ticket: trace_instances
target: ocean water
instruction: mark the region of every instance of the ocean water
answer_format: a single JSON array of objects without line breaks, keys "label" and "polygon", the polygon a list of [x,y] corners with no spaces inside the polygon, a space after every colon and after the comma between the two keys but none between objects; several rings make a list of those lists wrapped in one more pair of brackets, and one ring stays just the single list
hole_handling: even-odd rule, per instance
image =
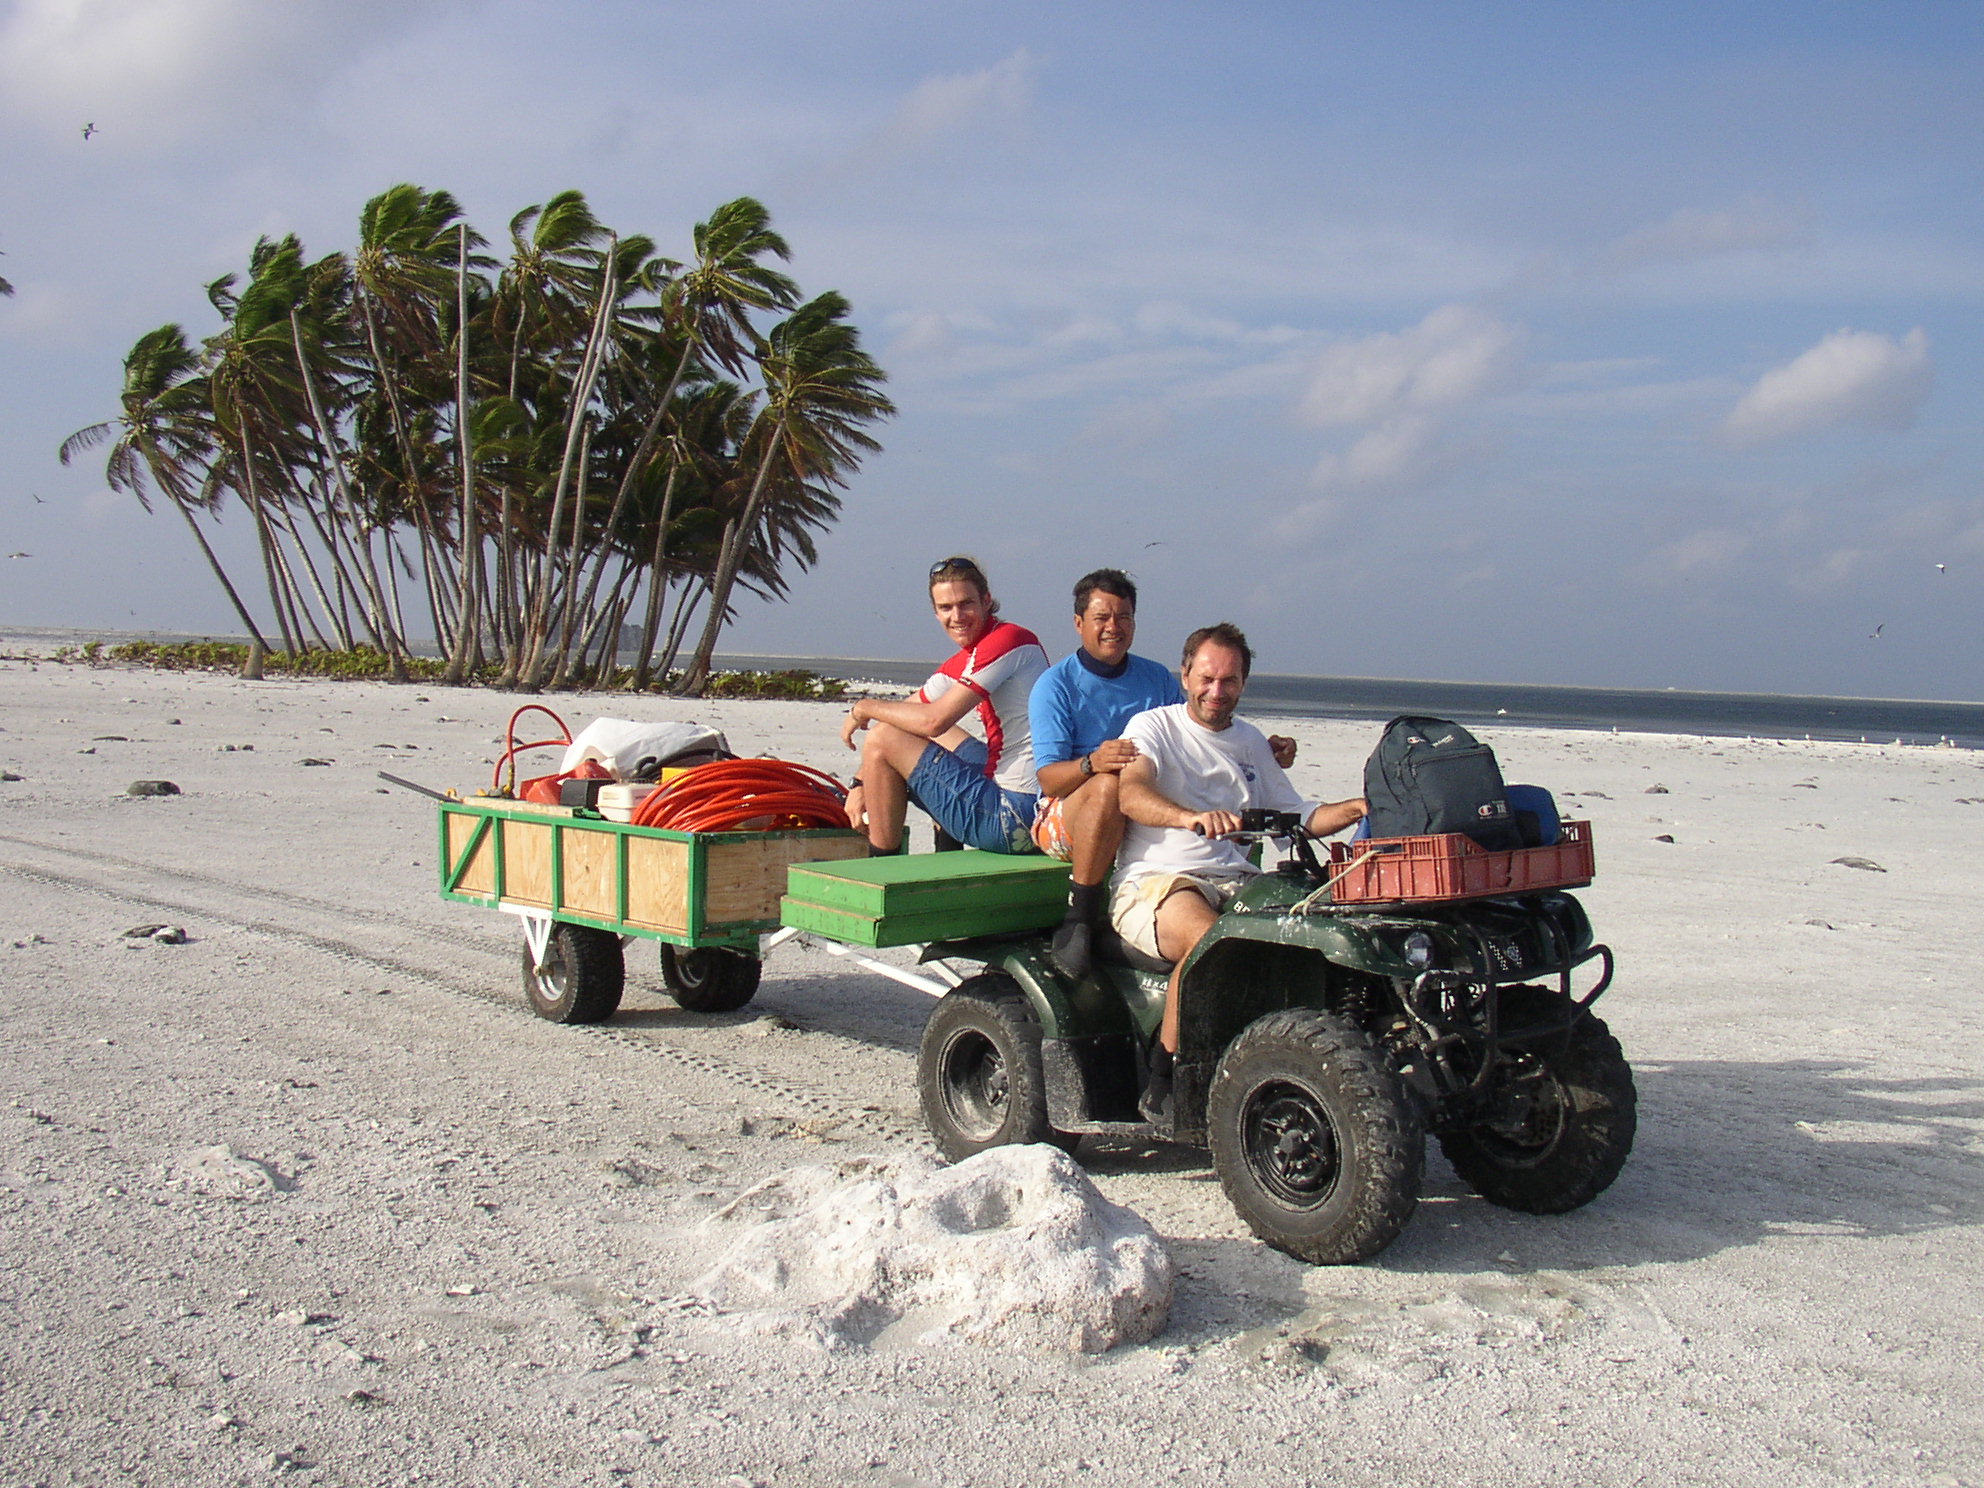
[{"label": "ocean water", "polygon": [[[1510,725],[1693,734],[1732,737],[1803,738],[1984,748],[1984,703],[1842,698],[1812,696],[1617,689],[1371,678],[1317,677],[1256,673],[1249,682],[1242,712],[1383,722],[1398,714],[1417,713],[1453,719],[1474,728]],[[724,667],[809,670],[841,679],[920,684],[935,667],[932,661],[730,655],[717,658]]]},{"label": "ocean water", "polygon": [[[1511,725],[1742,737],[1805,738],[1984,749],[1984,702],[1895,700],[1813,696],[1617,689],[1398,679],[1298,676],[1263,672],[1250,678],[1244,708],[1256,714],[1377,721],[1412,712],[1454,719],[1472,728]],[[802,669],[845,680],[918,685],[936,668],[933,660],[728,654],[714,658],[722,669]],[[199,639],[191,635],[0,626],[0,645],[10,639],[43,646],[132,639],[169,640]]]}]

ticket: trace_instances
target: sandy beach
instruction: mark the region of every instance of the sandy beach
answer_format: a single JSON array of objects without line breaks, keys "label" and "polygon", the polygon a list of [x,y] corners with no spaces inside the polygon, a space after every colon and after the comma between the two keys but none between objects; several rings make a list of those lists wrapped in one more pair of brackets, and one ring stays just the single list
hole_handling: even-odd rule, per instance
[{"label": "sandy beach", "polygon": [[[17,647],[0,680],[0,927],[8,1024],[0,1072],[0,1485],[161,1483],[810,1485],[1507,1484],[1984,1485],[1984,1021],[1977,994],[1984,859],[1984,755],[1949,749],[1507,729],[1488,733],[1510,778],[1545,784],[1595,829],[1600,877],[1582,897],[1621,970],[1600,1008],[1636,1067],[1639,1144],[1619,1183],[1586,1210],[1553,1219],[1506,1213],[1472,1197],[1434,1152],[1421,1209],[1396,1245],[1365,1266],[1310,1269],[1253,1240],[1197,1150],[1089,1140],[1079,1156],[1102,1192],[1155,1227],[1178,1267],[1170,1326],[1152,1343],[1086,1356],[908,1345],[833,1351],[743,1334],[683,1298],[720,1243],[703,1221],[746,1187],[799,1166],[860,1154],[927,1153],[913,1081],[925,996],[800,946],[775,950],[750,1008],[709,1018],[676,1009],[645,942],[630,948],[626,1005],[601,1029],[553,1027],[523,1007],[516,922],[437,897],[433,805],[376,778],[381,768],[435,788],[484,786],[513,698],[501,693],[161,674],[24,659]],[[576,727],[598,713],[716,723],[737,747],[847,773],[832,705],[547,698]],[[1375,726],[1295,721],[1298,787],[1335,798],[1354,791]],[[184,927],[182,945],[124,934],[146,923]],[[127,797],[138,779],[172,780],[181,795]]]}]

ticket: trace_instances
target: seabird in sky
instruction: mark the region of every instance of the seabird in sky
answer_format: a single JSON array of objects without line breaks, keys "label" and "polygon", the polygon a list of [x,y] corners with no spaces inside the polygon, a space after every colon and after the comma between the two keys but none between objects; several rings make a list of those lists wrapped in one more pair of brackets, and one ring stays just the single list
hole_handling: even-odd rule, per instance
[{"label": "seabird in sky", "polygon": [[93,122],[89,122],[82,128],[82,136],[87,142],[95,133],[99,132]]}]

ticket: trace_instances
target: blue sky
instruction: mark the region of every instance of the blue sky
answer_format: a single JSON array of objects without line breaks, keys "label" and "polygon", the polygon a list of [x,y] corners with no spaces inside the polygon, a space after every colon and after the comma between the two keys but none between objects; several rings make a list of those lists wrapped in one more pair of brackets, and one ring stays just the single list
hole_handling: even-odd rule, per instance
[{"label": "blue sky", "polygon": [[53,459],[65,434],[113,413],[122,353],[163,321],[212,330],[202,284],[241,265],[256,235],[296,230],[315,254],[350,245],[362,201],[400,179],[453,191],[492,239],[516,209],[577,186],[607,222],[680,252],[693,222],[733,195],[758,195],[792,244],[802,287],[844,291],[901,409],[790,604],[746,609],[727,648],[916,657],[941,650],[915,575],[954,550],[982,557],[1009,614],[1064,647],[1069,582],[1092,565],[1122,564],[1144,582],[1141,649],[1163,657],[1193,624],[1236,620],[1271,671],[1984,699],[1983,239],[1984,7],[1969,4],[1597,5],[549,3],[467,0],[0,0],[0,271],[18,292],[0,303],[0,548],[0,623],[224,630],[230,617],[182,530]]}]

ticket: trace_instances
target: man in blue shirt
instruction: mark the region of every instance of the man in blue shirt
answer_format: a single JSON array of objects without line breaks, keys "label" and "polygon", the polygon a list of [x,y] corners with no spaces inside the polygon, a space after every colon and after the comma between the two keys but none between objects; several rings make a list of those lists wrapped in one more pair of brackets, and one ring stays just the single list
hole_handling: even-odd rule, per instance
[{"label": "man in blue shirt", "polygon": [[[1160,664],[1129,653],[1135,634],[1136,584],[1121,570],[1106,567],[1085,575],[1074,587],[1074,624],[1082,645],[1050,668],[1034,683],[1028,708],[1041,798],[1033,829],[1034,843],[1045,853],[1071,863],[1071,894],[1067,914],[1052,940],[1053,957],[1066,975],[1077,980],[1089,970],[1091,936],[1107,909],[1107,885],[1126,823],[1118,801],[1119,774],[1139,756],[1136,745],[1121,737],[1125,724],[1137,713],[1185,701],[1177,675]],[[1294,741],[1276,738],[1276,754],[1292,762]]]}]

